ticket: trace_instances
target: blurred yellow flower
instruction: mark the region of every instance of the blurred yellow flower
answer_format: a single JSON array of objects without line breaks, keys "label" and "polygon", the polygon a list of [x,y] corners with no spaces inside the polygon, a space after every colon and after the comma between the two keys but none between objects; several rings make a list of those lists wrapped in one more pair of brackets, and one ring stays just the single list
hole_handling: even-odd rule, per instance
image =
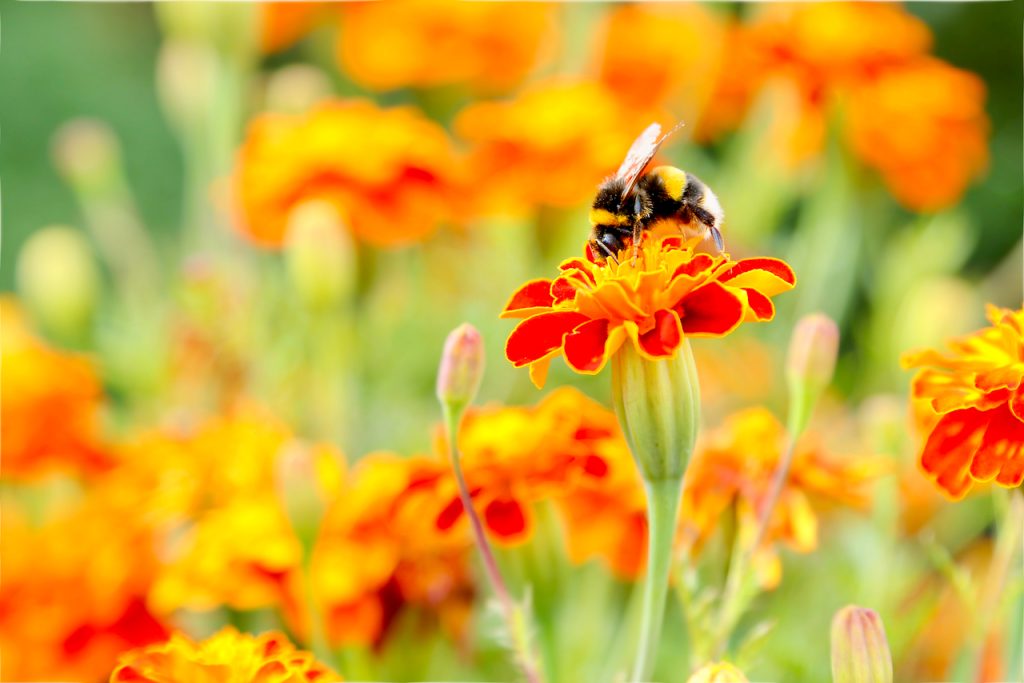
[{"label": "blurred yellow flower", "polygon": [[506,91],[516,86],[547,56],[553,54],[556,36],[554,21],[559,8],[551,3],[504,3],[425,0],[380,1],[342,5],[336,54],[342,69],[357,83],[372,90],[387,90],[405,87],[426,88],[447,85],[466,85],[478,92],[491,93]]},{"label": "blurred yellow flower", "polygon": [[510,100],[474,102],[459,113],[454,122],[455,132],[470,145],[468,164],[472,177],[480,179],[470,199],[484,213],[505,211],[522,212],[540,205],[571,207],[590,200],[602,178],[615,171],[638,128],[647,122],[637,124],[608,90],[593,82],[551,81],[529,87]]},{"label": "blurred yellow flower", "polygon": [[291,211],[308,199],[322,199],[335,205],[343,221],[359,239],[377,246],[395,246],[421,240],[453,215],[452,204],[461,168],[444,129],[412,107],[381,108],[367,100],[325,101],[304,114],[266,113],[253,120],[238,155],[233,184],[239,210],[235,226],[241,233],[263,247],[281,248]]},{"label": "blurred yellow flower", "polygon": [[113,504],[100,492],[89,495],[78,503],[70,503],[37,526],[29,524],[26,513],[9,498],[5,498],[2,519],[0,558],[4,576],[0,588],[0,657],[3,663],[3,680],[97,680],[108,673],[118,654],[126,649],[162,640],[167,634],[164,626],[147,608],[147,595],[157,564],[152,533],[136,519],[133,509]]},{"label": "blurred yellow flower", "polygon": [[1014,311],[989,305],[987,315],[992,325],[963,338],[948,342],[951,353],[926,350],[908,354],[903,358],[904,367],[922,367],[912,382],[913,398],[926,402],[935,418],[926,415],[930,433],[921,450],[920,462],[922,467],[950,499],[961,499],[975,483],[992,481],[1007,488],[1019,487],[1024,479],[1024,309]]},{"label": "blurred yellow flower", "polygon": [[123,653],[110,677],[110,683],[161,683],[193,681],[207,683],[330,683],[343,680],[308,652],[297,650],[283,633],[269,632],[257,636],[240,633],[232,627],[226,627],[205,640],[197,642],[180,632],[175,632],[166,642]]},{"label": "blurred yellow flower", "polygon": [[54,472],[76,475],[93,475],[110,468],[115,460],[111,450],[103,444],[100,432],[100,413],[103,397],[100,381],[91,363],[84,357],[52,349],[33,334],[15,300],[6,296],[0,300],[0,322],[3,332],[0,342],[0,363],[3,367],[0,389],[0,449],[3,455],[3,477],[15,479],[30,479]]},{"label": "blurred yellow flower", "polygon": [[[751,408],[733,414],[703,440],[690,466],[683,495],[681,541],[688,550],[698,551],[730,507],[735,507],[741,538],[748,543],[754,542],[762,507],[768,497],[772,481],[786,445],[786,433],[782,424],[766,408]],[[781,578],[781,565],[772,545],[780,542],[797,552],[806,553],[816,549],[818,536],[818,515],[812,504],[812,496],[859,508],[867,503],[870,483],[885,470],[880,459],[868,457],[838,459],[828,456],[812,434],[798,441],[790,470],[773,511],[761,547],[755,549],[754,562],[762,585],[773,588]]]},{"label": "blurred yellow flower", "polygon": [[688,679],[687,683],[747,683],[748,680],[741,671],[731,664],[724,662],[708,664],[702,667],[697,671]]}]

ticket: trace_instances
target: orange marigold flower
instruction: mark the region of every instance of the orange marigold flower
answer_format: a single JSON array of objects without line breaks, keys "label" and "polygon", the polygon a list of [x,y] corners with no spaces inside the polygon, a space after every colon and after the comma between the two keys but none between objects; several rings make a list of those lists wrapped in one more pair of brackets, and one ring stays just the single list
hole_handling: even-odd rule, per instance
[{"label": "orange marigold flower", "polygon": [[239,154],[233,182],[241,213],[236,225],[243,234],[264,247],[279,248],[283,243],[291,211],[305,200],[320,199],[332,203],[355,235],[370,244],[385,246],[405,244],[422,239],[451,216],[451,200],[458,173],[457,159],[444,129],[410,106],[382,109],[367,100],[326,101],[303,114],[267,113],[254,119]]},{"label": "orange marigold flower", "polygon": [[531,379],[538,388],[543,386],[551,359],[562,354],[571,368],[579,373],[597,374],[624,342],[632,343],[643,358],[656,359],[672,357],[687,336],[719,337],[727,335],[745,321],[766,321],[774,318],[774,305],[769,297],[792,288],[796,279],[787,263],[773,258],[755,258],[733,261],[725,254],[715,256],[695,251],[700,238],[683,241],[679,236],[645,239],[635,266],[627,253],[617,264],[611,259],[599,264],[588,251],[588,259],[574,258],[561,263],[561,275],[554,280],[540,279],[528,282],[514,293],[501,315],[507,318],[523,318],[506,341],[506,356],[516,367],[529,366]]},{"label": "orange marigold flower", "polygon": [[507,4],[503,3],[441,2],[434,0],[406,0],[401,2],[346,3],[343,7],[337,46],[337,56],[342,66],[355,82],[373,90],[386,90],[409,86],[422,88],[465,83],[478,91],[491,92],[505,91],[519,84],[544,56],[551,53],[556,5],[544,3]]},{"label": "orange marigold flower", "polygon": [[122,655],[110,678],[110,683],[165,683],[169,681],[215,681],[219,683],[329,683],[343,680],[326,666],[316,660],[312,653],[296,649],[283,633],[269,632],[258,636],[240,633],[232,627],[227,627],[203,641],[197,642],[180,632],[175,632],[166,642],[131,651]]},{"label": "orange marigold flower", "polygon": [[1015,311],[988,306],[987,315],[992,325],[949,343],[950,354],[929,350],[908,354],[903,359],[904,367],[922,367],[912,382],[913,397],[930,401],[930,408],[938,417],[923,446],[920,458],[922,468],[952,500],[965,496],[974,483],[994,481],[1001,486],[1018,488],[1024,481],[1024,309]]},{"label": "orange marigold flower", "polygon": [[56,471],[90,475],[109,469],[116,461],[109,449],[105,448],[100,437],[99,420],[103,397],[100,382],[92,365],[86,358],[52,349],[33,335],[17,305],[11,298],[0,299],[0,325],[4,329],[0,344],[0,359],[3,369],[0,391],[0,449],[3,455],[3,477],[32,478]]},{"label": "orange marigold flower", "polygon": [[[438,614],[443,625],[456,632],[462,631],[469,612],[471,589],[468,555],[470,540],[466,533],[454,533],[444,524],[441,512],[448,496],[455,495],[448,468],[442,461],[423,457],[406,458],[380,453],[364,457],[353,471],[352,476],[326,514],[312,557],[313,587],[325,619],[328,639],[333,643],[368,645],[379,643],[401,608],[415,606]],[[448,494],[438,494],[448,481]]]},{"label": "orange marigold flower", "polygon": [[[685,548],[697,550],[711,534],[730,507],[735,506],[741,537],[752,544],[758,527],[761,509],[769,494],[776,469],[781,459],[787,438],[785,428],[766,408],[752,408],[735,413],[704,439],[690,465],[683,496],[681,542]],[[847,458],[841,461],[828,456],[813,435],[807,435],[797,444],[790,470],[771,517],[762,547],[755,550],[755,562],[762,585],[774,586],[780,578],[780,563],[771,545],[779,541],[798,552],[810,552],[817,547],[818,517],[811,503],[812,495],[859,508],[867,502],[866,485],[884,471],[882,462],[875,458]]]},{"label": "orange marigold flower", "polygon": [[877,169],[897,199],[908,208],[919,211],[936,211],[955,203],[969,183],[986,169],[988,162],[988,120],[985,111],[985,84],[978,76],[935,59],[922,58],[900,66],[888,68],[875,78],[862,81],[850,91],[847,133],[857,154],[869,165]]},{"label": "orange marigold flower", "polygon": [[557,81],[534,86],[520,93],[514,100],[474,103],[459,113],[454,124],[456,133],[471,144],[468,163],[474,177],[486,180],[473,190],[482,211],[514,211],[538,205],[562,207],[574,206],[591,197],[602,178],[614,170],[622,159],[622,150],[627,149],[638,126],[608,90],[595,83]]},{"label": "orange marigold flower", "polygon": [[720,14],[697,4],[639,3],[617,6],[606,15],[598,68],[600,80],[628,107],[653,112],[667,104],[679,104],[683,120],[692,120],[708,101],[723,57],[722,42],[725,37],[726,23]]},{"label": "orange marigold flower", "polygon": [[98,680],[109,672],[119,652],[167,638],[167,630],[147,607],[147,594],[157,565],[152,532],[140,523],[134,508],[112,503],[106,493],[97,491],[38,526],[32,526],[11,499],[4,499],[0,551],[4,579],[0,585],[0,657],[3,663],[3,680]]}]

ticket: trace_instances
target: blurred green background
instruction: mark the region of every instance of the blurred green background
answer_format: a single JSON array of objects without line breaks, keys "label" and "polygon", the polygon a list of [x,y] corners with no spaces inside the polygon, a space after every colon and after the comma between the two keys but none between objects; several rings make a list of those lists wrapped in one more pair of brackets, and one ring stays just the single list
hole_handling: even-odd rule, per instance
[{"label": "blurred green background", "polygon": [[[126,167],[146,224],[165,235],[180,226],[183,186],[181,153],[157,101],[154,73],[159,34],[151,4],[4,2],[0,8],[2,49],[0,67],[3,98],[0,168],[2,172],[3,263],[0,288],[13,289],[13,261],[27,235],[43,225],[55,223],[81,224],[80,215],[72,194],[54,171],[50,151],[51,137],[61,124],[80,115],[108,121],[121,139]],[[1024,149],[1021,94],[1024,90],[1024,74],[1021,64],[1024,3],[1016,2],[912,3],[907,8],[928,22],[935,35],[935,55],[980,75],[989,86],[988,109],[992,122],[992,162],[987,176],[969,190],[962,206],[979,218],[980,233],[965,267],[967,276],[985,273],[1003,261],[1020,236],[1024,219]]]}]

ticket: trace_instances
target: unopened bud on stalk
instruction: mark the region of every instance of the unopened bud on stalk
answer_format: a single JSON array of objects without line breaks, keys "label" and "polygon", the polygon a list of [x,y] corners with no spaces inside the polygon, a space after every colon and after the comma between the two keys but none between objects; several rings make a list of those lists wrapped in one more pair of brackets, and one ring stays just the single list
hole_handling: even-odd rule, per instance
[{"label": "unopened bud on stalk", "polygon": [[287,270],[293,285],[308,307],[314,310],[320,310],[336,306],[351,293],[355,282],[355,247],[351,237],[336,209],[331,203],[321,200],[311,200],[298,205],[290,214],[285,241]]},{"label": "unopened bud on stalk", "polygon": [[44,327],[66,340],[79,340],[86,336],[95,309],[99,285],[99,275],[88,242],[78,230],[64,226],[50,226],[37,231],[28,238],[19,255],[16,274],[18,290],[26,304]]},{"label": "unopened bud on stalk", "polygon": [[687,683],[748,683],[748,680],[741,671],[729,663],[722,662],[716,663],[708,664],[697,671],[688,679]]},{"label": "unopened bud on stalk", "polygon": [[117,139],[110,127],[99,121],[84,118],[71,121],[62,126],[54,136],[52,151],[56,167],[63,174],[70,184],[80,191],[85,191],[108,184],[116,175],[120,164],[120,151]]},{"label": "unopened bud on stalk", "polygon": [[437,395],[442,404],[450,406],[453,413],[458,413],[475,398],[481,382],[484,366],[484,352],[482,338],[478,331],[470,324],[464,323],[449,334],[446,340],[438,373],[437,384]]},{"label": "unopened bud on stalk", "polygon": [[838,611],[832,621],[831,636],[832,653],[831,660],[833,683],[893,683],[892,660],[883,624],[878,614],[870,609],[849,605]]},{"label": "unopened bud on stalk", "polygon": [[788,353],[786,369],[791,395],[791,428],[795,435],[802,431],[818,398],[831,381],[834,373],[839,344],[839,331],[835,322],[824,314],[816,313],[805,316],[799,320],[794,330]]},{"label": "unopened bud on stalk", "polygon": [[322,70],[307,64],[292,64],[277,70],[267,79],[265,91],[266,109],[286,113],[302,113],[331,94],[332,88],[329,78]]},{"label": "unopened bud on stalk", "polygon": [[214,105],[218,76],[219,63],[216,53],[208,44],[194,41],[170,39],[164,42],[157,61],[157,87],[161,102],[170,119],[178,126],[188,129],[199,125],[209,114]]},{"label": "unopened bud on stalk", "polygon": [[163,31],[167,36],[212,44],[225,53],[244,55],[252,49],[260,10],[257,6],[246,3],[226,2],[196,3],[182,2],[159,3],[155,8],[157,17]]},{"label": "unopened bud on stalk", "polygon": [[675,357],[653,360],[641,356],[633,344],[625,343],[613,357],[613,402],[619,421],[644,481],[681,480],[693,450],[699,425],[700,405],[699,381],[689,342],[684,339]]}]

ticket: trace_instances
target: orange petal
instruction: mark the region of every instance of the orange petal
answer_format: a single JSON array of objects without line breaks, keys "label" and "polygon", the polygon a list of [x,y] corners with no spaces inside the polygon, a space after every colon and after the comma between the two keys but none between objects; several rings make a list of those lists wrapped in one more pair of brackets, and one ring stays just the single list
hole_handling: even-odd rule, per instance
[{"label": "orange petal", "polygon": [[588,320],[586,316],[574,311],[554,311],[540,314],[520,322],[508,338],[505,350],[507,359],[518,368],[541,359],[562,346],[564,336],[575,328]]},{"label": "orange petal", "polygon": [[980,446],[972,461],[970,469],[971,476],[979,481],[988,481],[994,478],[1003,486],[1017,486],[1021,484],[1024,473],[1024,422],[1019,421],[1005,407],[988,412],[991,417]]},{"label": "orange petal", "polygon": [[710,269],[714,262],[711,256],[707,254],[701,253],[696,255],[691,259],[680,264],[673,273],[672,278],[682,275],[695,276],[705,271]]},{"label": "orange petal", "polygon": [[528,532],[528,528],[526,512],[520,502],[512,498],[497,498],[487,503],[483,511],[483,520],[487,529],[499,539],[507,543],[514,542],[522,539]]},{"label": "orange petal", "polygon": [[607,320],[597,319],[582,324],[565,337],[564,350],[566,361],[575,370],[582,373],[593,374],[599,372],[607,361],[606,346],[609,325]]},{"label": "orange petal", "polygon": [[675,307],[681,321],[683,331],[686,335],[709,336],[723,336],[733,330],[742,322],[744,314],[744,303],[725,287],[716,281],[711,281],[692,291]]},{"label": "orange petal", "polygon": [[528,282],[518,289],[511,297],[500,314],[500,318],[519,318],[528,317],[551,307],[555,301],[551,291],[552,287],[552,281],[545,279],[536,279]]},{"label": "orange petal", "polygon": [[773,302],[766,296],[757,290],[746,287],[747,300],[748,306],[754,315],[754,319],[758,321],[769,321],[774,318],[775,310]]},{"label": "orange petal", "polygon": [[935,425],[924,446],[921,457],[921,466],[928,473],[934,476],[937,484],[953,499],[960,499],[965,495],[971,484],[969,469],[972,458],[978,447],[986,420],[982,412],[972,409],[963,409],[946,414]]}]

